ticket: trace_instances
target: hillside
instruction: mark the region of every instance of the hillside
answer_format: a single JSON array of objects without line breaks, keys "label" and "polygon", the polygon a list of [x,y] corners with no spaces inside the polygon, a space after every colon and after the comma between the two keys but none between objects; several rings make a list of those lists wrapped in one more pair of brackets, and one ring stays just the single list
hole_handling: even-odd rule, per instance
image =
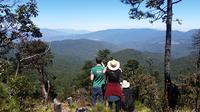
[{"label": "hillside", "polygon": [[184,57],[172,60],[172,62],[171,67],[175,77],[178,75],[178,76],[182,75],[186,75],[190,74],[190,73],[195,71],[196,64],[195,66],[195,64],[196,58],[194,54]]},{"label": "hillside", "polygon": [[96,54],[99,50],[106,49],[106,48],[112,50],[110,51],[114,51],[119,50],[119,47],[113,44],[112,44],[105,42],[101,42],[89,40],[84,39],[81,39],[77,40],[71,40],[55,41],[51,43],[51,51],[53,52],[54,56],[54,63],[53,68],[59,71],[59,70],[63,71],[62,70],[70,72],[73,72],[80,69],[85,60],[90,60],[94,59],[95,56],[96,58]]},{"label": "hillside", "polygon": [[163,55],[158,53],[142,52],[132,49],[126,49],[113,53],[113,56],[117,59],[122,63],[122,65],[126,63],[128,60],[133,59],[139,61],[143,66],[147,65],[147,61],[150,60],[152,60],[154,65],[158,65],[162,63]]},{"label": "hillside", "polygon": [[[121,63],[122,61],[122,65],[128,61],[130,59],[134,59],[138,61],[143,66],[148,69],[148,67],[147,60],[152,59],[153,65],[153,69],[158,71],[162,74],[164,69],[163,66],[164,66],[163,62],[164,58],[163,59],[164,54],[157,53],[143,52],[138,51],[133,49],[126,49],[113,53],[114,57],[120,61]],[[194,72],[195,68],[195,58],[194,54],[192,55],[191,55],[171,60],[171,74],[172,78],[176,78],[180,76],[187,75],[192,72]]]},{"label": "hillside", "polygon": [[[134,59],[138,61],[143,66],[148,69],[148,66],[147,61],[151,59],[153,63],[153,68],[161,73],[163,72],[163,57],[164,55],[160,53],[142,52],[137,50],[131,49],[126,49],[120,50],[120,48],[116,45],[105,42],[95,41],[83,39],[78,39],[80,40],[72,40],[56,41],[51,43],[51,49],[54,55],[54,63],[52,67],[51,66],[51,71],[55,72],[57,74],[63,73],[67,74],[72,73],[78,73],[86,60],[92,60],[96,57],[96,53],[100,50],[105,49],[109,49],[113,52],[112,54],[114,58],[118,59],[121,63],[121,65],[123,65],[130,59]],[[190,56],[182,57],[183,58],[172,59],[172,75],[181,75],[187,73],[184,71],[189,71],[193,70],[191,64],[192,66],[193,60],[191,54]]]}]

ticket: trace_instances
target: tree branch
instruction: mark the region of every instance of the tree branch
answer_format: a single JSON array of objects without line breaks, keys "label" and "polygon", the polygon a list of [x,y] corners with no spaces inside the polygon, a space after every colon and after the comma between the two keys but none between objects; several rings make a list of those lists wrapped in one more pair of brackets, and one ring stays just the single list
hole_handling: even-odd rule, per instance
[{"label": "tree branch", "polygon": [[152,23],[164,17],[165,15],[165,13],[160,13],[163,11],[158,11],[160,12],[156,12],[158,13],[154,15],[158,15],[152,20],[151,19],[151,23]]},{"label": "tree branch", "polygon": [[166,7],[162,8],[159,6],[156,8],[164,13],[168,12],[167,11],[163,9]]},{"label": "tree branch", "polygon": [[176,4],[182,1],[183,0],[178,0],[174,2],[172,2],[172,6],[174,4]]},{"label": "tree branch", "polygon": [[17,67],[15,75],[17,76],[19,70],[20,62],[24,61],[25,60],[33,58],[37,56],[41,56],[46,54],[50,49],[51,43],[50,44],[48,48],[47,48],[45,52],[38,54],[34,54],[36,55],[29,56],[25,58],[23,58],[20,60],[19,61],[17,64]]},{"label": "tree branch", "polygon": [[46,51],[42,53],[36,54],[31,56],[25,57],[27,58],[23,58],[19,61],[21,62],[28,59],[33,58],[37,56],[41,56],[46,54],[50,49],[51,43],[50,44]]}]

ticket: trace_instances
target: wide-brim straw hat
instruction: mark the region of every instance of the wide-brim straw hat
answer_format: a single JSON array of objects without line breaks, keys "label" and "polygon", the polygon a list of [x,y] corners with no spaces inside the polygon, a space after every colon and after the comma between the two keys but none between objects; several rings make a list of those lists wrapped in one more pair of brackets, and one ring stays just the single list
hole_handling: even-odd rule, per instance
[{"label": "wide-brim straw hat", "polygon": [[109,69],[114,71],[119,69],[120,67],[120,62],[117,61],[113,59],[114,60],[109,61],[107,64],[107,66]]},{"label": "wide-brim straw hat", "polygon": [[121,82],[120,83],[123,89],[124,88],[129,88],[130,87],[130,83],[126,80],[124,80]]}]

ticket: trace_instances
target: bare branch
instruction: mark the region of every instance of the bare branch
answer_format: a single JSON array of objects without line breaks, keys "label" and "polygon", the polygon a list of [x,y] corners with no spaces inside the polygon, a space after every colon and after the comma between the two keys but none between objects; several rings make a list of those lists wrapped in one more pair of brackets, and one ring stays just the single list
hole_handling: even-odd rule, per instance
[{"label": "bare branch", "polygon": [[140,7],[141,3],[138,3],[137,9]]},{"label": "bare branch", "polygon": [[47,93],[49,94],[50,88],[50,84],[49,80],[47,81],[48,83]]},{"label": "bare branch", "polygon": [[178,19],[176,19],[172,21],[179,23],[177,24],[182,25],[182,21],[181,23],[182,20]]},{"label": "bare branch", "polygon": [[48,48],[47,48],[45,52],[37,54],[31,56],[25,57],[27,58],[23,58],[19,61],[21,62],[25,60],[33,58],[37,56],[41,56],[46,54],[50,49],[51,43],[50,44]]},{"label": "bare branch", "polygon": [[17,68],[16,69],[15,76],[17,76],[19,71],[19,67],[20,65],[21,64],[17,63]]},{"label": "bare branch", "polygon": [[175,4],[176,4],[182,1],[183,0],[178,0],[174,2],[173,1],[172,5]]},{"label": "bare branch", "polygon": [[156,16],[153,20],[149,21],[152,23],[164,17],[165,15],[166,14],[161,12],[163,11],[159,11],[153,15],[157,15],[157,18]]},{"label": "bare branch", "polygon": [[51,44],[51,42],[49,46],[45,51],[45,52],[38,54],[34,54],[36,55],[29,56],[25,58],[23,58],[18,62],[16,71],[15,75],[17,76],[19,69],[19,63],[25,60],[33,58],[37,56],[41,56],[46,54],[50,49]]},{"label": "bare branch", "polygon": [[128,3],[129,3],[133,6],[135,6],[135,4],[141,4],[141,2],[139,1],[129,0]]},{"label": "bare branch", "polygon": [[163,8],[162,8],[159,6],[156,8],[164,13],[168,12],[165,10],[164,11],[165,7]]}]

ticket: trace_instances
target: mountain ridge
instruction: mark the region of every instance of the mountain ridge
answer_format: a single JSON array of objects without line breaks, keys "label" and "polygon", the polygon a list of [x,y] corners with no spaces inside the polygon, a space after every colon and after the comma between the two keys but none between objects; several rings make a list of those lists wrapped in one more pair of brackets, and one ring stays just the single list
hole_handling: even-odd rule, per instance
[{"label": "mountain ridge", "polygon": [[[69,35],[51,36],[49,40],[54,40],[54,41],[58,40],[75,39],[73,40],[80,39],[87,39],[91,40],[100,41],[111,43],[119,46],[122,48],[128,48],[135,49],[141,51],[145,51],[157,53],[163,53],[164,51],[165,35],[165,31],[156,30],[152,29],[110,29],[108,30],[104,30],[93,32],[82,34]],[[186,32],[177,31],[173,31],[172,34],[172,56],[177,58],[189,55],[191,51],[192,41],[192,36],[196,30],[195,28],[194,30],[190,30]]]}]

